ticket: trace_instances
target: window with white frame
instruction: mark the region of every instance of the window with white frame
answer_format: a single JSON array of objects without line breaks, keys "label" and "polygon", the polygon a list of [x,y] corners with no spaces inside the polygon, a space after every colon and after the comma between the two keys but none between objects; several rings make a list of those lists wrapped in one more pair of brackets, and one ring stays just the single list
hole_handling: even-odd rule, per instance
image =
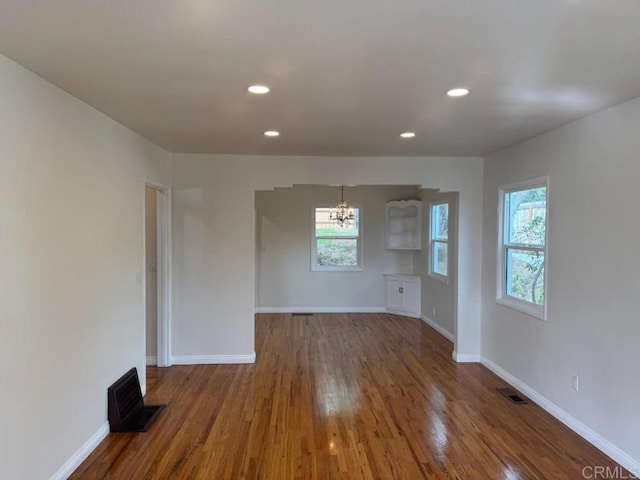
[{"label": "window with white frame", "polygon": [[448,281],[449,236],[449,204],[446,202],[431,205],[430,224],[430,242],[429,265],[429,273],[436,278],[444,281]]},{"label": "window with white frame", "polygon": [[362,270],[362,232],[360,222],[361,208],[351,206],[355,218],[341,226],[335,220],[331,220],[330,214],[335,208],[327,206],[315,206],[313,210],[313,224],[311,266],[313,271],[339,271]]},{"label": "window with white frame", "polygon": [[500,187],[499,192],[499,230],[497,302],[541,319],[545,319],[546,288],[547,224],[548,177],[543,177]]}]

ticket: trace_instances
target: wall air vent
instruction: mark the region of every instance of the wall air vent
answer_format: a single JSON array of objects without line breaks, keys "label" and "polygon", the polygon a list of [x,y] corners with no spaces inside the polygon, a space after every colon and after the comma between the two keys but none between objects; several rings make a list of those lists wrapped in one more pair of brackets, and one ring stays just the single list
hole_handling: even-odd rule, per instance
[{"label": "wall air vent", "polygon": [[153,405],[145,406],[143,400],[139,379],[136,368],[132,368],[113,384],[108,389],[108,418],[111,432],[146,432],[150,427],[165,406],[163,405]]}]

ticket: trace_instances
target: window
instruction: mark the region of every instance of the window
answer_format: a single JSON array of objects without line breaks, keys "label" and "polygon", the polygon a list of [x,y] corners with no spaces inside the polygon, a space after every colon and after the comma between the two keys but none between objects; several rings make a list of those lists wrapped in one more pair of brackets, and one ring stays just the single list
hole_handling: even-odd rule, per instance
[{"label": "window", "polygon": [[340,226],[329,218],[332,207],[322,206],[316,206],[313,211],[312,270],[317,271],[337,271],[362,270],[362,240],[360,220],[361,209],[357,207],[352,207],[354,214],[354,221],[344,226]]},{"label": "window", "polygon": [[547,206],[548,177],[544,177],[499,188],[499,209],[500,215],[498,265],[497,302],[544,320],[546,316],[546,286]]},{"label": "window", "polygon": [[449,217],[449,203],[431,204],[430,229],[430,249],[429,260],[430,264],[429,271],[430,275],[439,280],[446,282],[448,281],[448,249]]}]

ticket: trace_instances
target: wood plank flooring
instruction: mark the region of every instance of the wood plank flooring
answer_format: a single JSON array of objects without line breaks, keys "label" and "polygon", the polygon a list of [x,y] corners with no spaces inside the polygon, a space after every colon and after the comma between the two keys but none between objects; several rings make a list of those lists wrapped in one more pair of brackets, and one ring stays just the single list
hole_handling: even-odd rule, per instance
[{"label": "wood plank flooring", "polygon": [[256,316],[256,339],[257,361],[255,365],[177,366],[166,369],[149,368],[146,402],[169,404],[148,434],[111,434],[76,471],[71,479],[205,479],[209,480],[368,479],[505,479],[580,479],[584,466],[617,466],[614,462],[535,405],[514,405],[495,390],[506,384],[479,364],[457,364],[451,360],[452,345],[420,320],[384,314],[317,314],[308,317],[264,314]]}]

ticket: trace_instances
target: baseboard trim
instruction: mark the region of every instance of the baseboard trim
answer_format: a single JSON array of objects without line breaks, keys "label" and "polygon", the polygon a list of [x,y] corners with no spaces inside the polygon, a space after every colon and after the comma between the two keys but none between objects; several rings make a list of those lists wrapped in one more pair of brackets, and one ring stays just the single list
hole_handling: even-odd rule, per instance
[{"label": "baseboard trim", "polygon": [[459,353],[454,350],[452,354],[453,360],[458,363],[481,363],[481,354],[465,354]]},{"label": "baseboard trim", "polygon": [[387,311],[384,307],[259,307],[255,309],[255,313],[383,313]]},{"label": "baseboard trim", "polygon": [[108,422],[105,422],[64,464],[59,470],[50,477],[50,480],[65,480],[72,475],[72,474],[92,452],[108,435],[110,430]]},{"label": "baseboard trim", "polygon": [[387,313],[402,316],[413,318],[420,318],[420,315],[415,313],[408,312],[391,308],[387,308],[383,310]]},{"label": "baseboard trim", "polygon": [[255,363],[256,358],[255,351],[253,354],[241,355],[208,355],[186,356],[176,356],[172,357],[172,365],[187,365],[210,364],[250,364]]},{"label": "baseboard trim", "polygon": [[437,323],[433,320],[426,316],[422,315],[419,318],[423,321],[437,332],[442,336],[448,340],[453,343],[455,342],[453,334]]},{"label": "baseboard trim", "polygon": [[153,365],[153,366],[157,365],[157,357],[155,356],[147,356],[146,359],[146,365]]},{"label": "baseboard trim", "polygon": [[481,363],[487,368],[499,377],[522,393],[558,420],[632,473],[636,473],[640,472],[640,461],[633,458],[606,439],[572,416],[561,408],[533,389],[513,375],[482,355]]}]

